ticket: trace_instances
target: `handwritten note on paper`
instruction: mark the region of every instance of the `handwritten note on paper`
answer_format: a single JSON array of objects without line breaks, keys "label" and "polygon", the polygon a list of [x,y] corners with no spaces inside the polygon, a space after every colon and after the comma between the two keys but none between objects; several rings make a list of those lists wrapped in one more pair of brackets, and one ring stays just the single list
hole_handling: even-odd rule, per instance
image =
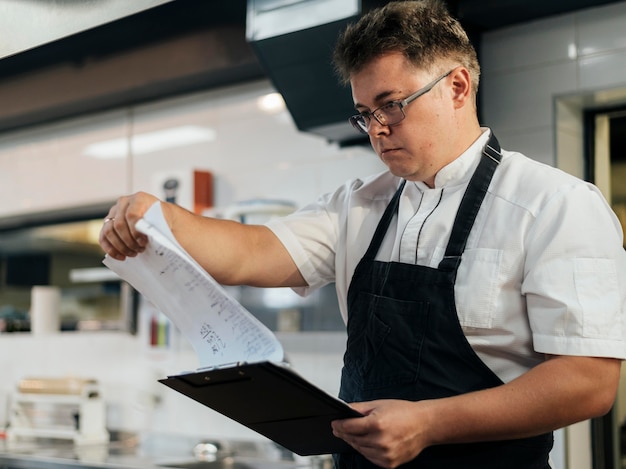
[{"label": "handwritten note on paper", "polygon": [[282,361],[284,357],[282,346],[273,333],[234,299],[179,245],[164,218],[158,201],[146,213],[136,226],[138,230],[146,234],[150,240],[146,250],[138,256],[121,261],[106,256],[103,263],[140,292],[168,317],[191,343],[198,357],[200,367],[214,367],[239,362]]}]

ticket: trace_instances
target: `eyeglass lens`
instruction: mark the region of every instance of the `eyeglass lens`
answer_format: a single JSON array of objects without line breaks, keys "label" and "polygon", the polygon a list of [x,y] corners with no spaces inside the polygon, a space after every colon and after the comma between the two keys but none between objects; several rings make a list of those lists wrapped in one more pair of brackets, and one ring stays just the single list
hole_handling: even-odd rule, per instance
[{"label": "eyeglass lens", "polygon": [[411,102],[429,91],[440,81],[451,73],[454,69],[437,78],[410,96],[401,101],[392,101],[378,108],[371,112],[366,112],[354,115],[349,118],[349,121],[353,127],[361,133],[367,134],[370,121],[373,116],[382,126],[389,126],[397,124],[405,118],[405,114],[403,108]]}]

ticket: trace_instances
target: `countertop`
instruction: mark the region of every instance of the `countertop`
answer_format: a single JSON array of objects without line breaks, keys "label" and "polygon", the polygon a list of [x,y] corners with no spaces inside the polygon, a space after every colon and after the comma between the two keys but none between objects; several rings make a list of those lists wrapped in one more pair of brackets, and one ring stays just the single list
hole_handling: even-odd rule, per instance
[{"label": "countertop", "polygon": [[[175,468],[216,469],[222,468],[259,469],[272,468],[291,469],[321,466],[328,461],[328,457],[300,457],[278,447],[271,442],[235,441],[225,441],[176,435],[158,434],[150,434],[141,436],[126,435],[112,440],[110,444],[98,445],[74,445],[71,441],[55,440],[44,440],[17,442],[8,445],[5,440],[0,440],[0,469],[53,469],[65,467],[78,467],[91,469],[102,468],[153,469]],[[217,447],[217,453],[211,453]]]}]

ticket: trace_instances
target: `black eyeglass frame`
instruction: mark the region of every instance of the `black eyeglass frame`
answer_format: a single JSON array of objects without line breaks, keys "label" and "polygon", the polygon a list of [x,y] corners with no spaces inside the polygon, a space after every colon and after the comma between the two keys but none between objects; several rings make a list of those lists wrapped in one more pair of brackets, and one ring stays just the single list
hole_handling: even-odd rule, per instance
[{"label": "black eyeglass frame", "polygon": [[[358,131],[363,134],[368,134],[369,123],[372,117],[380,124],[384,126],[391,126],[400,123],[406,116],[403,108],[421,96],[431,91],[434,86],[452,73],[455,70],[453,69],[440,76],[419,90],[402,100],[391,101],[372,111],[363,112],[352,116],[348,119],[352,126]],[[386,116],[383,112],[382,116],[379,111],[385,108],[397,107],[399,108],[402,117],[398,120],[393,122],[386,122]],[[382,123],[381,119],[385,121]]]}]

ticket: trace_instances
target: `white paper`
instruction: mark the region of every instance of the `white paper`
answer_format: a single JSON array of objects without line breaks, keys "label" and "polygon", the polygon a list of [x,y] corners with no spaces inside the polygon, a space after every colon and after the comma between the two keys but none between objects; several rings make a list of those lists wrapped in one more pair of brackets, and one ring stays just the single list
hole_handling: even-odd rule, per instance
[{"label": "white paper", "polygon": [[129,283],[164,313],[191,343],[198,357],[201,368],[224,366],[241,362],[282,361],[284,357],[282,346],[273,333],[225,291],[178,243],[163,216],[160,203],[156,202],[136,225],[137,229],[148,236],[149,241],[145,251],[134,257],[128,257],[122,262],[106,256],[103,263]]}]

